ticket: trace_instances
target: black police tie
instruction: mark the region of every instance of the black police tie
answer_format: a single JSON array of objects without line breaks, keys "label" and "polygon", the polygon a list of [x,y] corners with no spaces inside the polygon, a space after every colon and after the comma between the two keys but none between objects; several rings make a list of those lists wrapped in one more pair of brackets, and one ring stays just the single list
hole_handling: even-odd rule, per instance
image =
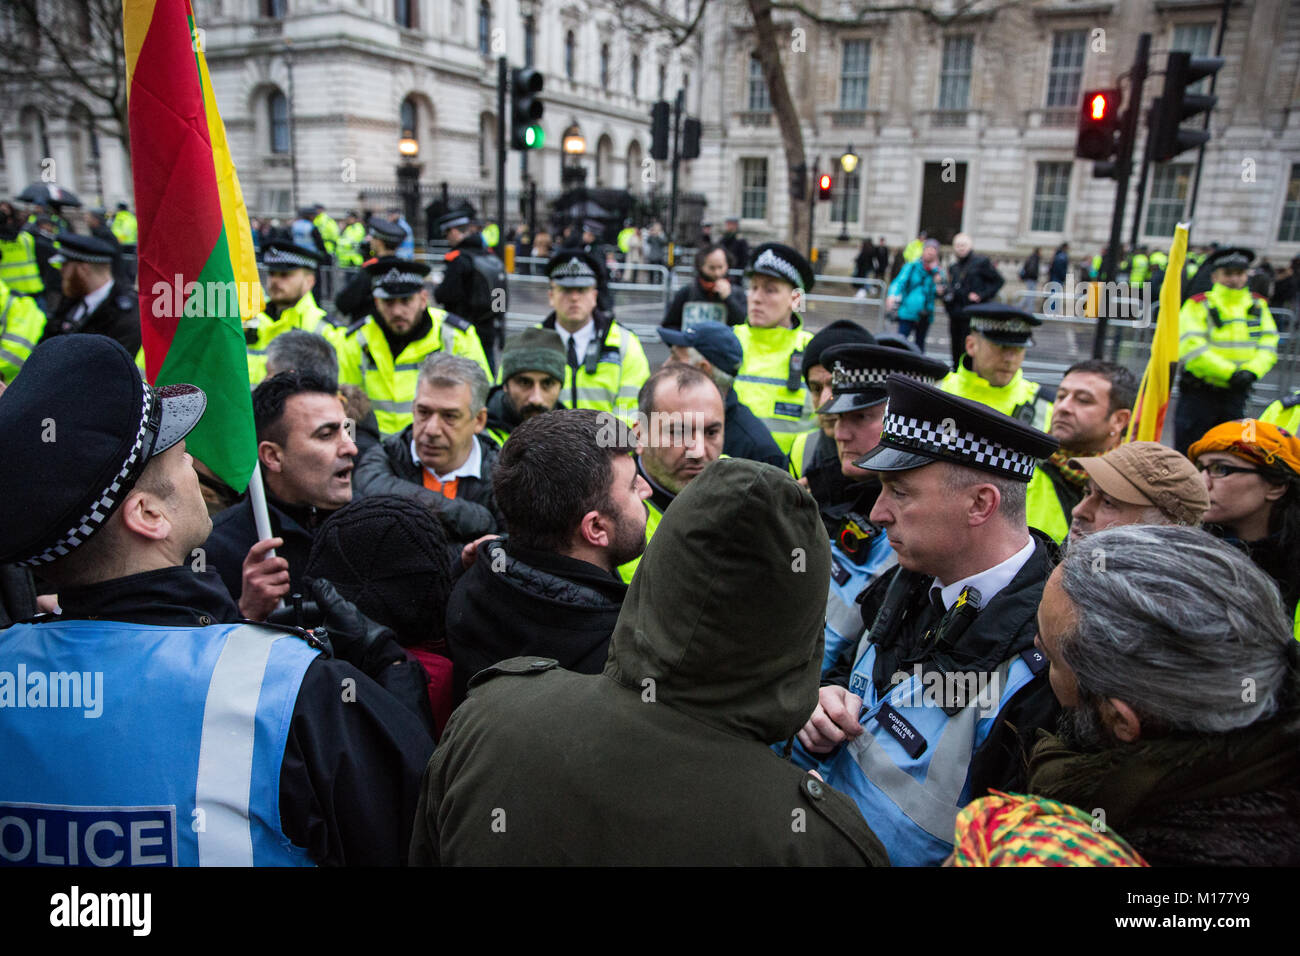
[{"label": "black police tie", "polygon": [[933,617],[933,621],[931,627],[937,625],[947,613],[947,609],[942,598],[941,590],[938,588],[932,588],[929,593],[930,601]]},{"label": "black police tie", "polygon": [[576,371],[579,366],[579,360],[577,355],[574,337],[572,335],[568,338],[567,351],[567,364]]}]

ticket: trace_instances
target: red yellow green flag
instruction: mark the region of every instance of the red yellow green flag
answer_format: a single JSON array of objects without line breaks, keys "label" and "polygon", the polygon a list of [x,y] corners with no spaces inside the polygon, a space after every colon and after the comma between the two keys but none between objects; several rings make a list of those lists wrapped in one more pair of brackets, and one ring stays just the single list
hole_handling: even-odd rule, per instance
[{"label": "red yellow green flag", "polygon": [[1160,441],[1171,392],[1174,371],[1178,363],[1179,341],[1179,315],[1181,307],[1181,278],[1187,246],[1187,225],[1179,223],[1176,228],[1160,292],[1160,306],[1148,364],[1143,376],[1131,417],[1125,441]]},{"label": "red yellow green flag", "polygon": [[263,301],[247,214],[216,103],[198,29],[189,0],[124,0],[124,30],[131,152],[138,222],[139,294],[146,377],[156,386],[184,382],[199,386],[208,394],[208,412],[187,438],[190,451],[224,481],[242,493],[257,462],[243,323],[261,311]]}]

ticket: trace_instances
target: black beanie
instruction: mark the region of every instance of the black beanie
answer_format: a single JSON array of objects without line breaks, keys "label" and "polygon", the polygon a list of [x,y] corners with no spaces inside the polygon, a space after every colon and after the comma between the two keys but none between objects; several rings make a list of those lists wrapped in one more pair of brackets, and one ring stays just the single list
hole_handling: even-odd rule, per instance
[{"label": "black beanie", "polygon": [[445,640],[445,614],[452,583],[452,549],[442,521],[431,511],[411,498],[394,495],[377,495],[358,499],[330,516],[315,535],[304,575],[327,579],[367,617],[392,629],[403,646],[425,645]]},{"label": "black beanie", "polygon": [[805,382],[810,368],[821,363],[820,359],[823,352],[831,347],[843,344],[873,344],[876,340],[870,332],[850,320],[837,320],[816,333],[805,348],[802,365]]}]

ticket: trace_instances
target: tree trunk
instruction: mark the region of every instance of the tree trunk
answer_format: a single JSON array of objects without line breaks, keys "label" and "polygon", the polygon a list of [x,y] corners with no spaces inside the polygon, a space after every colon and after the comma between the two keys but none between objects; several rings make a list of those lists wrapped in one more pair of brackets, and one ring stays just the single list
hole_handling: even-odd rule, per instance
[{"label": "tree trunk", "polygon": [[[771,0],[747,0],[755,25],[756,53],[761,63],[771,102],[779,126],[788,171],[806,164],[802,132],[798,114],[790,94],[780,55],[781,48],[788,45],[789,38],[781,34],[773,22]],[[807,242],[809,201],[789,198],[790,210],[786,240],[788,244],[797,249],[804,249]],[[789,175],[784,176],[786,193],[789,197]],[[805,181],[805,188],[811,188],[811,182]]]}]

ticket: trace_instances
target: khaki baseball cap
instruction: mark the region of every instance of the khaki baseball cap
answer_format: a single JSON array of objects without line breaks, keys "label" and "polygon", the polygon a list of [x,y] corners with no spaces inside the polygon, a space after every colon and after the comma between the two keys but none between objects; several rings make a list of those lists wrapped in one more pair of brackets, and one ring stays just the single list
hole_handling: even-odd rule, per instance
[{"label": "khaki baseball cap", "polygon": [[1101,457],[1069,459],[1068,466],[1083,469],[1105,494],[1128,504],[1155,506],[1180,523],[1193,524],[1199,522],[1210,504],[1207,490],[1201,476],[1187,458],[1173,449],[1156,442],[1138,441],[1121,445]]}]

